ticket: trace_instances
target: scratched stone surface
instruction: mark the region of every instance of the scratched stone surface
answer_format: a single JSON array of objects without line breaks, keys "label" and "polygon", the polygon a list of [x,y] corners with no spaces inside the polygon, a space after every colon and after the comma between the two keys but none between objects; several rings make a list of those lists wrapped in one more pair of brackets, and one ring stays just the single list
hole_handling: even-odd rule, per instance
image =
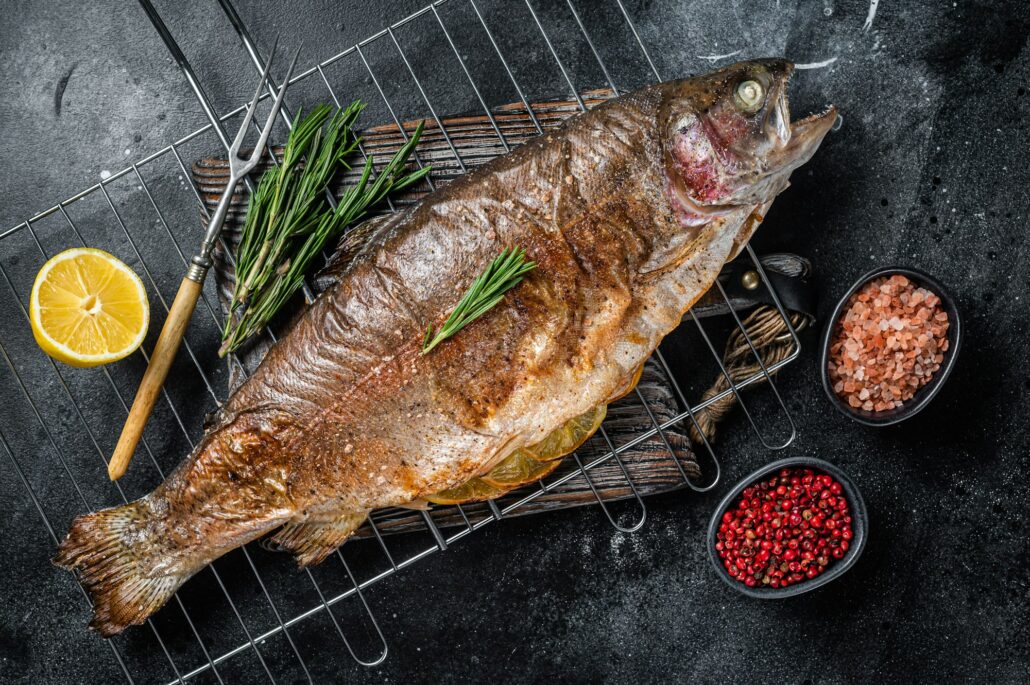
[{"label": "scratched stone surface", "polygon": [[[1030,681],[1030,549],[1026,513],[1030,467],[1028,318],[1028,110],[1030,5],[1001,2],[623,0],[661,76],[683,76],[740,58],[783,55],[801,64],[790,94],[796,116],[835,102],[844,121],[777,202],[754,242],[758,251],[795,251],[814,260],[823,318],[854,279],[874,267],[908,263],[935,274],[957,298],[967,337],[954,374],[930,408],[913,420],[889,429],[863,429],[832,410],[819,385],[815,332],[805,333],[803,354],[777,381],[798,433],[785,451],[769,451],[738,410],[720,430],[721,483],[707,495],[678,494],[647,500],[647,523],[635,535],[616,531],[597,507],[492,524],[364,593],[390,649],[385,662],[367,669],[349,655],[372,660],[382,650],[361,605],[353,596],[253,645],[247,641],[320,604],[312,579],[326,598],[346,590],[349,570],[363,578],[389,567],[375,543],[353,544],[308,576],[258,546],[228,556],[190,582],[154,622],[107,643],[86,631],[87,606],[71,576],[48,564],[55,542],[77,512],[144,495],[186,452],[227,379],[214,353],[215,321],[200,309],[187,336],[195,361],[180,353],[168,395],[147,429],[147,449],[117,489],[105,480],[100,456],[110,451],[144,362],[138,355],[103,372],[53,368],[34,346],[20,308],[43,257],[82,240],[117,253],[144,276],[155,312],[171,298],[198,230],[197,207],[175,156],[167,152],[131,167],[207,123],[203,111],[139,6],[114,0],[5,3],[0,29],[1,233],[109,176],[118,178],[58,212],[0,238],[0,436],[0,682],[168,682],[241,645],[242,652],[195,677],[195,682],[537,682],[857,682],[873,680],[1013,683]],[[704,529],[719,499],[738,478],[781,455],[815,455],[845,468],[863,492],[872,520],[867,550],[850,573],[816,592],[785,601],[761,602],[739,596],[717,578],[705,558]],[[627,90],[655,78],[613,0],[572,1],[609,74],[602,70],[565,2],[532,3],[476,1],[525,96],[535,100],[608,83]],[[430,113],[398,47],[437,113],[474,112],[480,104],[432,12],[362,48],[375,80],[355,52],[323,69],[340,99],[367,98],[366,122],[389,120],[377,82],[401,118]],[[324,60],[418,9],[426,0],[250,2],[235,4],[262,51],[279,35],[283,46],[303,46],[302,65]],[[156,3],[218,113],[226,114],[248,97],[256,73],[217,2]],[[514,101],[518,95],[469,2],[450,0],[437,13],[488,105]],[[710,354],[692,337],[678,334],[666,347],[686,388],[698,393],[714,376]],[[790,426],[769,390],[755,390],[744,399],[768,443],[789,436]],[[329,98],[318,73],[289,91],[293,110]],[[219,149],[208,132],[175,148],[185,164]],[[397,560],[431,546],[431,539],[397,540]],[[633,505],[616,505],[611,512],[623,522],[640,515]],[[537,27],[538,20],[562,63],[564,75]]]}]

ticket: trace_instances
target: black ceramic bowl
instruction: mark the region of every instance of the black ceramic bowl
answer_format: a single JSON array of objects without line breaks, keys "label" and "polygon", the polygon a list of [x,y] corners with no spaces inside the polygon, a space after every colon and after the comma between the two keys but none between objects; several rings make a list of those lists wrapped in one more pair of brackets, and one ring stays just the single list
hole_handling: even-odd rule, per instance
[{"label": "black ceramic bowl", "polygon": [[[794,457],[773,462],[753,472],[737,483],[719,504],[709,524],[707,539],[708,556],[719,577],[738,592],[754,598],[769,599],[787,598],[811,591],[828,583],[837,578],[853,566],[865,547],[868,524],[867,509],[859,491],[847,475],[834,465],[816,458],[804,457]],[[748,486],[785,467],[790,468],[801,467],[828,474],[840,483],[851,511],[853,538],[844,559],[835,560],[825,572],[813,579],[802,581],[785,588],[749,587],[729,575],[715,549],[718,528],[723,515],[729,508],[735,506],[743,490]]]},{"label": "black ceramic bowl", "polygon": [[[895,424],[913,416],[927,406],[950,375],[959,351],[961,340],[961,321],[955,302],[946,289],[936,280],[924,272],[909,267],[889,267],[875,270],[864,275],[853,284],[840,300],[825,325],[821,340],[820,371],[824,390],[834,407],[850,418],[862,424],[875,427]],[[928,383],[917,390],[914,396],[899,408],[876,412],[853,408],[834,393],[828,374],[829,349],[834,330],[851,296],[867,283],[877,277],[899,274],[906,276],[915,284],[926,288],[938,296],[948,317],[949,327],[947,333],[949,345],[940,368]]]}]

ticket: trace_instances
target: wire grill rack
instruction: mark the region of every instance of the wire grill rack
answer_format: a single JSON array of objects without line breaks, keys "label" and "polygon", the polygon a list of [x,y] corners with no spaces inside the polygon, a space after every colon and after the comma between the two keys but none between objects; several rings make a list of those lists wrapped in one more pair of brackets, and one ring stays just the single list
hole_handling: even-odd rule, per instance
[{"label": "wire grill rack", "polygon": [[[58,365],[38,351],[27,332],[27,296],[33,275],[45,259],[70,242],[98,246],[119,255],[143,274],[154,309],[156,332],[200,231],[196,213],[208,211],[184,161],[229,146],[222,125],[241,114],[243,106],[218,116],[182,51],[148,0],[140,2],[179,65],[210,123],[75,195],[0,234],[0,311],[13,313],[0,321],[0,397],[6,398],[0,418],[0,449],[20,480],[55,546],[75,514],[128,501],[150,491],[202,433],[202,418],[223,399],[226,372],[213,350],[221,319],[210,280],[162,398],[143,439],[136,465],[122,481],[108,483],[104,465],[154,339],[122,364],[81,371]],[[387,658],[387,642],[365,594],[369,587],[439,551],[574,477],[589,480],[591,469],[612,459],[620,465],[632,495],[630,507],[613,508],[598,496],[603,513],[616,529],[630,533],[645,524],[646,508],[619,454],[675,425],[694,425],[697,411],[733,393],[751,426],[767,449],[783,449],[794,439],[794,423],[770,375],[798,357],[798,337],[754,251],[745,250],[793,337],[794,354],[766,368],[751,345],[762,372],[736,382],[726,373],[713,335],[692,311],[688,317],[730,388],[705,402],[691,404],[660,350],[655,356],[683,410],[669,421],[659,422],[639,392],[636,396],[651,417],[652,427],[617,447],[603,428],[595,438],[606,442],[607,452],[588,462],[573,454],[577,469],[559,479],[524,488],[522,496],[502,508],[491,502],[487,515],[464,516],[465,526],[444,532],[424,511],[425,537],[412,534],[387,539],[370,519],[375,541],[362,542],[357,554],[347,545],[319,567],[299,573],[252,544],[201,571],[148,625],[107,642],[112,655],[128,682],[143,668],[138,661],[163,661],[170,683],[199,679],[222,683],[236,671],[271,681],[312,679],[311,661],[323,650],[305,649],[308,639],[338,640],[360,665],[373,666]],[[395,93],[404,86],[418,95],[413,106],[436,121],[460,171],[467,169],[440,117],[471,105],[489,118],[505,151],[510,145],[494,120],[490,104],[498,98],[521,101],[540,132],[519,67],[528,58],[551,65],[552,81],[533,78],[532,90],[572,97],[585,110],[584,85],[605,85],[617,93],[662,77],[622,1],[552,3],[544,9],[527,0],[515,13],[507,2],[503,12],[484,11],[485,0],[439,0],[295,76],[290,83],[290,101],[331,99],[341,104],[333,70],[349,61],[356,63],[380,113],[400,126],[402,113]],[[761,429],[739,390],[766,380],[790,429],[784,440],[773,440]],[[596,21],[620,23],[627,40],[616,55],[620,68],[636,62],[638,75],[615,78],[587,28]],[[228,0],[218,0],[258,72],[265,66],[258,45]],[[700,446],[706,484],[694,483],[684,474],[684,486],[700,492],[715,487],[720,465],[710,444]],[[572,50],[593,66],[602,83],[578,84],[563,55]],[[487,83],[474,66],[489,62],[493,76]],[[433,62],[429,75],[421,74],[429,54],[450,60]],[[282,121],[288,129],[295,111],[283,107]],[[465,98],[452,105],[449,94],[461,90]],[[733,325],[743,330],[740,318],[733,312]]]}]

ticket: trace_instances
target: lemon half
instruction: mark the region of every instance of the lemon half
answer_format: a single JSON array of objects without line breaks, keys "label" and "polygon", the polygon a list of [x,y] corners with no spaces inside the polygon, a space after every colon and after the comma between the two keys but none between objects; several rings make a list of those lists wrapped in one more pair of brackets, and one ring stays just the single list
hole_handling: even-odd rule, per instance
[{"label": "lemon half", "polygon": [[141,280],[126,264],[107,252],[92,248],[73,248],[56,255],[47,261],[36,276],[30,299],[30,321],[33,334],[40,347],[53,358],[76,367],[90,367],[122,359],[137,349],[145,338],[149,322],[149,307],[145,289]]}]

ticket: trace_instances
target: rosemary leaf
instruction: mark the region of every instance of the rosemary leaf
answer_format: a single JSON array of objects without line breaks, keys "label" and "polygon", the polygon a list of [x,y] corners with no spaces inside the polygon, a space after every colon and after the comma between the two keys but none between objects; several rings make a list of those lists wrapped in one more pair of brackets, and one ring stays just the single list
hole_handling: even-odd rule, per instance
[{"label": "rosemary leaf", "polygon": [[524,275],[536,267],[536,263],[526,260],[524,249],[516,248],[503,250],[473,282],[441,328],[434,336],[432,326],[428,326],[422,346],[422,354],[424,355],[474,321],[498,304],[507,292],[522,281]]},{"label": "rosemary leaf", "polygon": [[406,188],[419,181],[429,172],[429,167],[407,173],[405,167],[423,131],[421,124],[373,180],[373,159],[366,159],[359,182],[345,191],[334,209],[327,200],[325,190],[341,168],[351,168],[347,161],[358,149],[361,140],[352,129],[365,104],[356,100],[346,108],[334,110],[323,103],[298,120],[287,141],[279,164],[265,173],[249,203],[236,258],[236,280],[219,354],[223,356],[263,329],[278,311],[299,289],[312,262],[330,240],[340,235],[348,227],[360,221],[392,192]]}]

